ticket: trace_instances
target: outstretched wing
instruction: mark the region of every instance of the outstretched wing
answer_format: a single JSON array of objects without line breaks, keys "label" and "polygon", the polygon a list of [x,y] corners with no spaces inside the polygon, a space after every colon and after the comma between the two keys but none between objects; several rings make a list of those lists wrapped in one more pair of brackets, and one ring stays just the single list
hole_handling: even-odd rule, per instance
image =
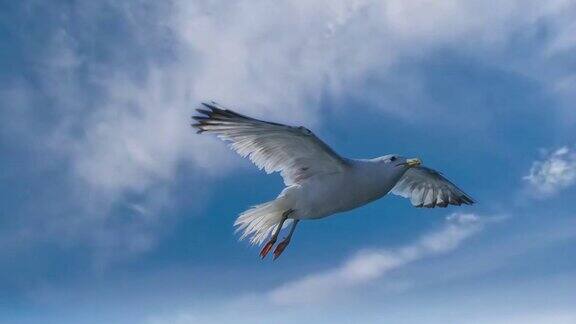
[{"label": "outstretched wing", "polygon": [[231,148],[243,157],[248,157],[255,165],[269,173],[280,171],[286,185],[298,184],[315,175],[340,172],[349,166],[347,162],[317,137],[309,130],[303,127],[294,127],[276,123],[268,122],[252,118],[221,107],[214,103],[202,103],[209,110],[201,109],[196,109],[201,115],[192,117],[198,122],[192,125],[200,133],[204,132],[213,133],[223,140],[231,142]]},{"label": "outstretched wing", "polygon": [[445,207],[449,205],[473,204],[474,200],[455,185],[444,177],[438,172],[432,169],[424,167],[416,167],[408,170],[398,182],[392,190],[391,193],[410,199],[413,206],[430,208],[439,207]]}]

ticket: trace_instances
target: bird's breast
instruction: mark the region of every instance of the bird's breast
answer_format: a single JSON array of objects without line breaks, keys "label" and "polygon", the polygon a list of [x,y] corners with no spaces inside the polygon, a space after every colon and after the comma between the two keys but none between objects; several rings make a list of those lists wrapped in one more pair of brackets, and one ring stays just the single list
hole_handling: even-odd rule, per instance
[{"label": "bird's breast", "polygon": [[349,210],[356,208],[382,197],[388,193],[395,184],[381,176],[361,173],[348,172],[329,175],[312,179],[298,188],[298,197],[294,200],[297,205],[296,209],[300,211],[301,216],[298,218],[320,218],[328,216],[332,214]]}]

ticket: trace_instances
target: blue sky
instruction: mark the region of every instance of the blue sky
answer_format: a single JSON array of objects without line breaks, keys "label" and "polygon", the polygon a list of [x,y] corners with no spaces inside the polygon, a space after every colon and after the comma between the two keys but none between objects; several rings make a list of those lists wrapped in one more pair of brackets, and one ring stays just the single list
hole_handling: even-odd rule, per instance
[{"label": "blue sky", "polygon": [[[493,323],[576,323],[576,210],[570,202],[576,191],[576,5],[570,0],[485,2],[453,0],[436,3],[425,1],[165,1],[33,1],[0,3],[0,207],[0,323],[165,323],[290,322]],[[258,249],[236,239],[232,225],[236,216],[251,206],[274,198],[282,188],[280,175],[265,175],[213,137],[196,135],[189,127],[190,115],[202,100],[214,100],[240,112],[273,121],[307,126],[345,157],[367,158],[392,153],[420,157],[426,165],[440,170],[479,201],[472,207],[425,210],[412,208],[407,200],[392,196],[335,217],[301,223],[288,250],[275,262],[259,260]]]}]

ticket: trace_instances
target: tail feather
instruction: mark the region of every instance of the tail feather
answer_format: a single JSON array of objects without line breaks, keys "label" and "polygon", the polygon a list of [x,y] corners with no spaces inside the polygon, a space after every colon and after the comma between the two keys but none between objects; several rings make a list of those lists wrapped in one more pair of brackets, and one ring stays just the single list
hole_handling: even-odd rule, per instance
[{"label": "tail feather", "polygon": [[[237,219],[234,224],[236,227],[236,232],[243,231],[240,240],[250,237],[250,243],[258,245],[263,243],[276,227],[282,218],[282,214],[286,211],[277,199],[263,204],[257,205],[242,213]],[[286,226],[291,222],[287,221],[283,225]]]}]

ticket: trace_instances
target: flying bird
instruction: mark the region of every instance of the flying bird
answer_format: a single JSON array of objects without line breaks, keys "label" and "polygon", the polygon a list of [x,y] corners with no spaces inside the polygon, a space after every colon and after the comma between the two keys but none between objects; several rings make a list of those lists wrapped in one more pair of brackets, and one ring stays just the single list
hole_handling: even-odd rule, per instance
[{"label": "flying bird", "polygon": [[193,126],[200,133],[212,133],[221,139],[230,143],[231,148],[243,157],[247,157],[258,167],[267,173],[280,172],[286,186],[276,199],[256,206],[240,214],[234,224],[237,232],[242,232],[241,239],[250,238],[251,243],[259,245],[267,241],[260,252],[260,257],[265,258],[277,241],[281,229],[290,225],[289,233],[276,247],[273,253],[275,259],[279,257],[288,245],[300,220],[318,219],[359,207],[391,193],[410,199],[413,206],[430,208],[464,204],[472,205],[474,200],[437,171],[423,166],[418,158],[408,159],[396,154],[390,154],[371,159],[349,159],[339,155],[307,128],[297,127],[255,119],[224,108],[213,102],[203,104],[203,109],[196,109],[200,115],[191,117],[197,122]]}]

